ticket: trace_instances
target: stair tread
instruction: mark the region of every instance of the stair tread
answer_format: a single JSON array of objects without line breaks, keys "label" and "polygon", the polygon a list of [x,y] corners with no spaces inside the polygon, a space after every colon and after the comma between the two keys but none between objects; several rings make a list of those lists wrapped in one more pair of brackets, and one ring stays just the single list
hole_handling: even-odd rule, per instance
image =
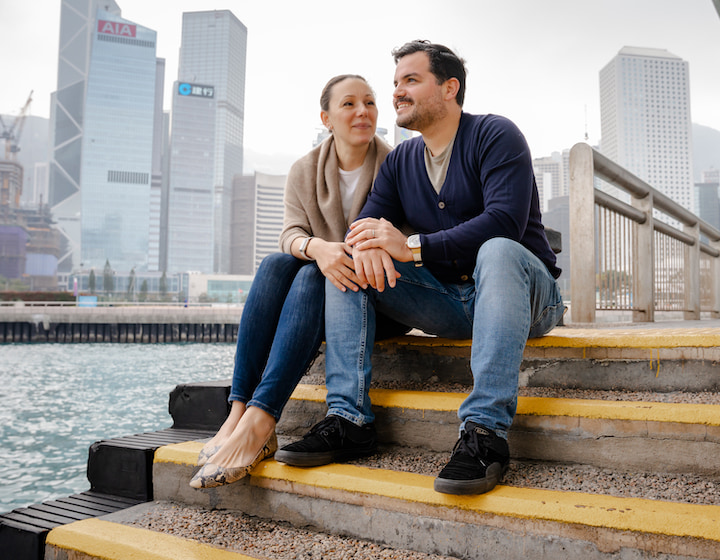
[{"label": "stair tread", "polygon": [[[720,426],[720,404],[670,403],[626,400],[610,401],[595,399],[587,399],[520,396],[518,400],[517,415],[570,416],[575,417],[641,421],[674,422],[712,426]],[[390,407],[421,410],[431,410],[451,412],[458,410],[459,406],[466,397],[468,393],[451,393],[424,391],[413,391],[377,388],[369,390],[373,405],[386,408]],[[320,385],[299,384],[291,397],[296,400],[325,402],[326,388]]]},{"label": "stair tread", "polygon": [[[335,464],[309,469],[290,467],[270,459],[263,462],[251,472],[250,484],[265,487],[292,488],[294,492],[301,492],[303,487],[330,490],[338,494],[353,493],[415,503],[427,508],[469,511],[475,513],[600,527],[623,531],[631,531],[720,541],[720,506],[691,504],[638,498],[622,498],[597,494],[514,487],[499,485],[490,493],[478,496],[452,496],[434,492],[432,476],[345,464]],[[159,448],[154,461],[194,465],[203,443],[188,442]]]},{"label": "stair tread", "polygon": [[[544,336],[527,340],[527,347],[561,347],[580,348],[584,347],[653,348],[708,347],[720,346],[720,328],[707,326],[694,327],[690,328],[673,325],[663,326],[656,323],[652,327],[636,325],[598,327],[581,327],[565,326],[557,327]],[[458,340],[431,336],[411,334],[377,342],[380,346],[394,344],[433,347],[451,346],[458,347],[469,347],[471,343],[470,339]]]},{"label": "stair tread", "polygon": [[395,548],[366,540],[329,534],[305,528],[296,528],[284,522],[277,522],[260,519],[237,512],[214,511],[180,504],[157,502],[132,521],[116,522],[105,519],[79,522],[57,529],[50,534],[48,541],[53,546],[73,549],[96,555],[105,560],[125,560],[129,558],[146,558],[151,555],[154,560],[175,560],[179,558],[202,558],[208,560],[238,560],[307,558],[373,560],[380,558],[410,560],[453,560],[449,557]]}]

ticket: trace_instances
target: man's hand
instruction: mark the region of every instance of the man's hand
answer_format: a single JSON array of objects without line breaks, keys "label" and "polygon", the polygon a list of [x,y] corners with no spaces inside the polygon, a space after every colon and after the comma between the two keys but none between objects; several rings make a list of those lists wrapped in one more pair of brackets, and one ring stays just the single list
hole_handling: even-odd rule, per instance
[{"label": "man's hand", "polygon": [[382,249],[394,259],[400,262],[408,262],[414,259],[412,253],[406,244],[407,237],[390,222],[384,219],[364,218],[353,223],[350,227],[350,232],[345,240],[353,249],[353,256],[357,251],[366,251],[370,249]]},{"label": "man's hand", "polygon": [[352,254],[355,267],[355,271],[361,286],[364,290],[369,285],[380,292],[384,291],[385,285],[385,277],[387,277],[387,282],[389,287],[394,288],[396,284],[396,279],[400,277],[394,266],[392,257],[383,249],[372,248],[362,250],[354,247]]}]

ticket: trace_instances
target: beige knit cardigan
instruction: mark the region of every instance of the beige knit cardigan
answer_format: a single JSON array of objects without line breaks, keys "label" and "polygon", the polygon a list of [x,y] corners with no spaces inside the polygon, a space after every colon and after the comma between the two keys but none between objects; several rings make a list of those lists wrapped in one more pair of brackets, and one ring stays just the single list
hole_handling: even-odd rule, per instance
[{"label": "beige knit cardigan", "polygon": [[334,139],[332,135],[292,165],[287,178],[284,199],[284,227],[279,239],[280,250],[290,254],[292,242],[299,237],[315,236],[331,242],[342,241],[349,227],[361,210],[380,166],[392,148],[376,135],[371,142],[363,164],[359,181],[347,221],[344,216],[339,184],[339,171]]}]

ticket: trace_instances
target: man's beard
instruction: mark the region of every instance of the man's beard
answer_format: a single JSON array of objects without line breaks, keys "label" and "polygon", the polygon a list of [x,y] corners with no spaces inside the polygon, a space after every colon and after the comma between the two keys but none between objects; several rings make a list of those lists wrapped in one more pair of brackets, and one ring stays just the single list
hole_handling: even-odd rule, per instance
[{"label": "man's beard", "polygon": [[408,101],[412,103],[410,112],[402,115],[397,115],[396,120],[396,125],[410,130],[421,131],[447,115],[447,110],[441,100],[436,97],[419,104],[408,98],[402,98],[397,102]]}]

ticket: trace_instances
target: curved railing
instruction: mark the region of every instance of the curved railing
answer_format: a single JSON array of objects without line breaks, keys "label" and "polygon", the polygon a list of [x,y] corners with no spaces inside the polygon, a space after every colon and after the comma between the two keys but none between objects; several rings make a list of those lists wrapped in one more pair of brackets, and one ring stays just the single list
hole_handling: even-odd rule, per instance
[{"label": "curved railing", "polygon": [[[570,150],[570,226],[571,310],[573,322],[592,323],[596,321],[596,310],[631,310],[633,322],[654,322],[656,311],[681,311],[685,319],[701,319],[701,312],[708,312],[714,317],[720,317],[720,231],[698,217],[585,143],[578,143]],[[596,186],[596,177],[612,185],[610,189],[602,190]],[[620,199],[629,197],[629,203]]]}]

